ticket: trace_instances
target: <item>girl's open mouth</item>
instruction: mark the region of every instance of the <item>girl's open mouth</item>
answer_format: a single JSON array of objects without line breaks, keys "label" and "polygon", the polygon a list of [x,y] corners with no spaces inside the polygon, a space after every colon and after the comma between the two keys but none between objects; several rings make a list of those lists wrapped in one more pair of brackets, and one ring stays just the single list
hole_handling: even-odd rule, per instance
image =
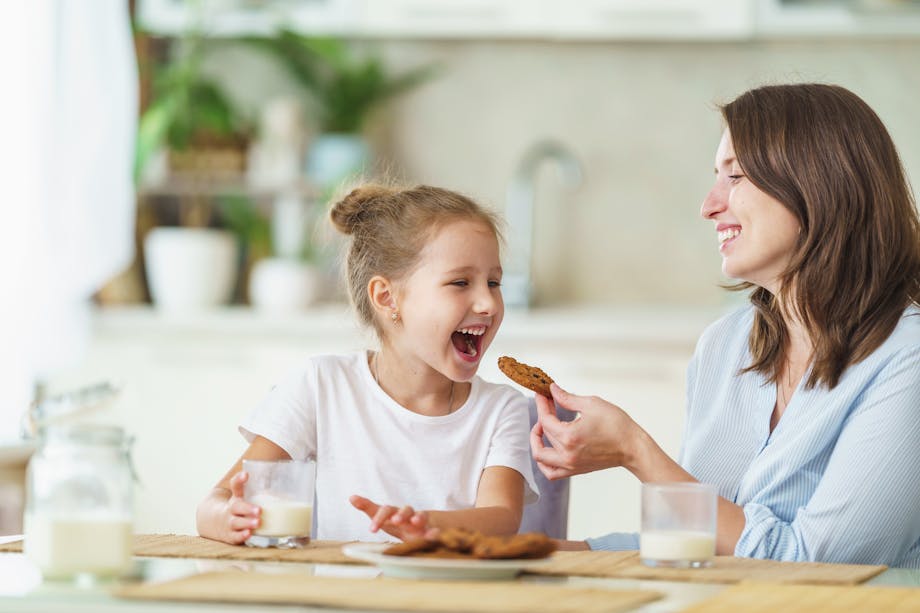
[{"label": "girl's open mouth", "polygon": [[487,327],[485,326],[475,326],[467,328],[461,328],[453,332],[451,336],[451,340],[454,347],[463,358],[469,361],[475,361],[481,352],[483,337]]}]

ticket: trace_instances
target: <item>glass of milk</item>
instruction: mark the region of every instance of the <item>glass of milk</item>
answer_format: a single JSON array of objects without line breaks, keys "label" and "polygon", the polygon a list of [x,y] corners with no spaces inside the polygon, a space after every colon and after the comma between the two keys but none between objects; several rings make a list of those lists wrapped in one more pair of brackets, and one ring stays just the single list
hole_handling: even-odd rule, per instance
[{"label": "glass of milk", "polygon": [[640,557],[643,563],[650,566],[693,568],[709,566],[715,554],[716,519],[717,511],[717,492],[713,485],[688,482],[684,483],[646,483],[642,485],[640,549]]},{"label": "glass of milk", "polygon": [[315,463],[311,461],[289,460],[281,461],[243,460],[243,470],[250,475],[245,485],[244,496],[247,502],[261,507],[261,523],[246,542],[248,546],[290,548],[301,547],[309,543],[312,525],[315,478]]}]

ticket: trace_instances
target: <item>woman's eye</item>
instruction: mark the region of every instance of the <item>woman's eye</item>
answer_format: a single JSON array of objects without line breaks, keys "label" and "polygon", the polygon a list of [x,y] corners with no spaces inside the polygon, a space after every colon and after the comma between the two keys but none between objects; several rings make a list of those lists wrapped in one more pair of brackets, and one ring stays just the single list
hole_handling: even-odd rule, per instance
[{"label": "woman's eye", "polygon": [[451,282],[451,284],[452,285],[459,287],[466,287],[469,283],[465,280],[458,280]]},{"label": "woman's eye", "polygon": [[500,281],[490,280],[488,283],[489,287],[493,288],[500,287],[501,285]]},{"label": "woman's eye", "polygon": [[739,180],[745,176],[742,174],[735,174],[733,175],[728,175],[729,179],[734,182]]}]

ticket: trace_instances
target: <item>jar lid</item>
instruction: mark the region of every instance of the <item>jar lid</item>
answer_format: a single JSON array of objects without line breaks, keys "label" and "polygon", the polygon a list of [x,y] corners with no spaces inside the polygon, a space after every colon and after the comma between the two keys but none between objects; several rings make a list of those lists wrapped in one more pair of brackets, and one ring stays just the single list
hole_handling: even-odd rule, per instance
[{"label": "jar lid", "polygon": [[33,404],[24,416],[22,425],[23,435],[27,438],[34,437],[47,426],[68,422],[73,419],[99,409],[111,403],[120,393],[120,386],[108,381],[106,381],[72,391],[49,397]]}]

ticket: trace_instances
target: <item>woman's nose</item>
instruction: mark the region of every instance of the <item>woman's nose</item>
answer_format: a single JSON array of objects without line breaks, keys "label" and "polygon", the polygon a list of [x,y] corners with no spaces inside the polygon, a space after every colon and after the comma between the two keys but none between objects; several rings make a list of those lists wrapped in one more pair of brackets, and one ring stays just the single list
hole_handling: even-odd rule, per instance
[{"label": "woman's nose", "polygon": [[728,194],[727,187],[717,181],[704,199],[701,208],[700,214],[705,219],[710,219],[720,212],[724,211],[727,206],[728,198]]}]

